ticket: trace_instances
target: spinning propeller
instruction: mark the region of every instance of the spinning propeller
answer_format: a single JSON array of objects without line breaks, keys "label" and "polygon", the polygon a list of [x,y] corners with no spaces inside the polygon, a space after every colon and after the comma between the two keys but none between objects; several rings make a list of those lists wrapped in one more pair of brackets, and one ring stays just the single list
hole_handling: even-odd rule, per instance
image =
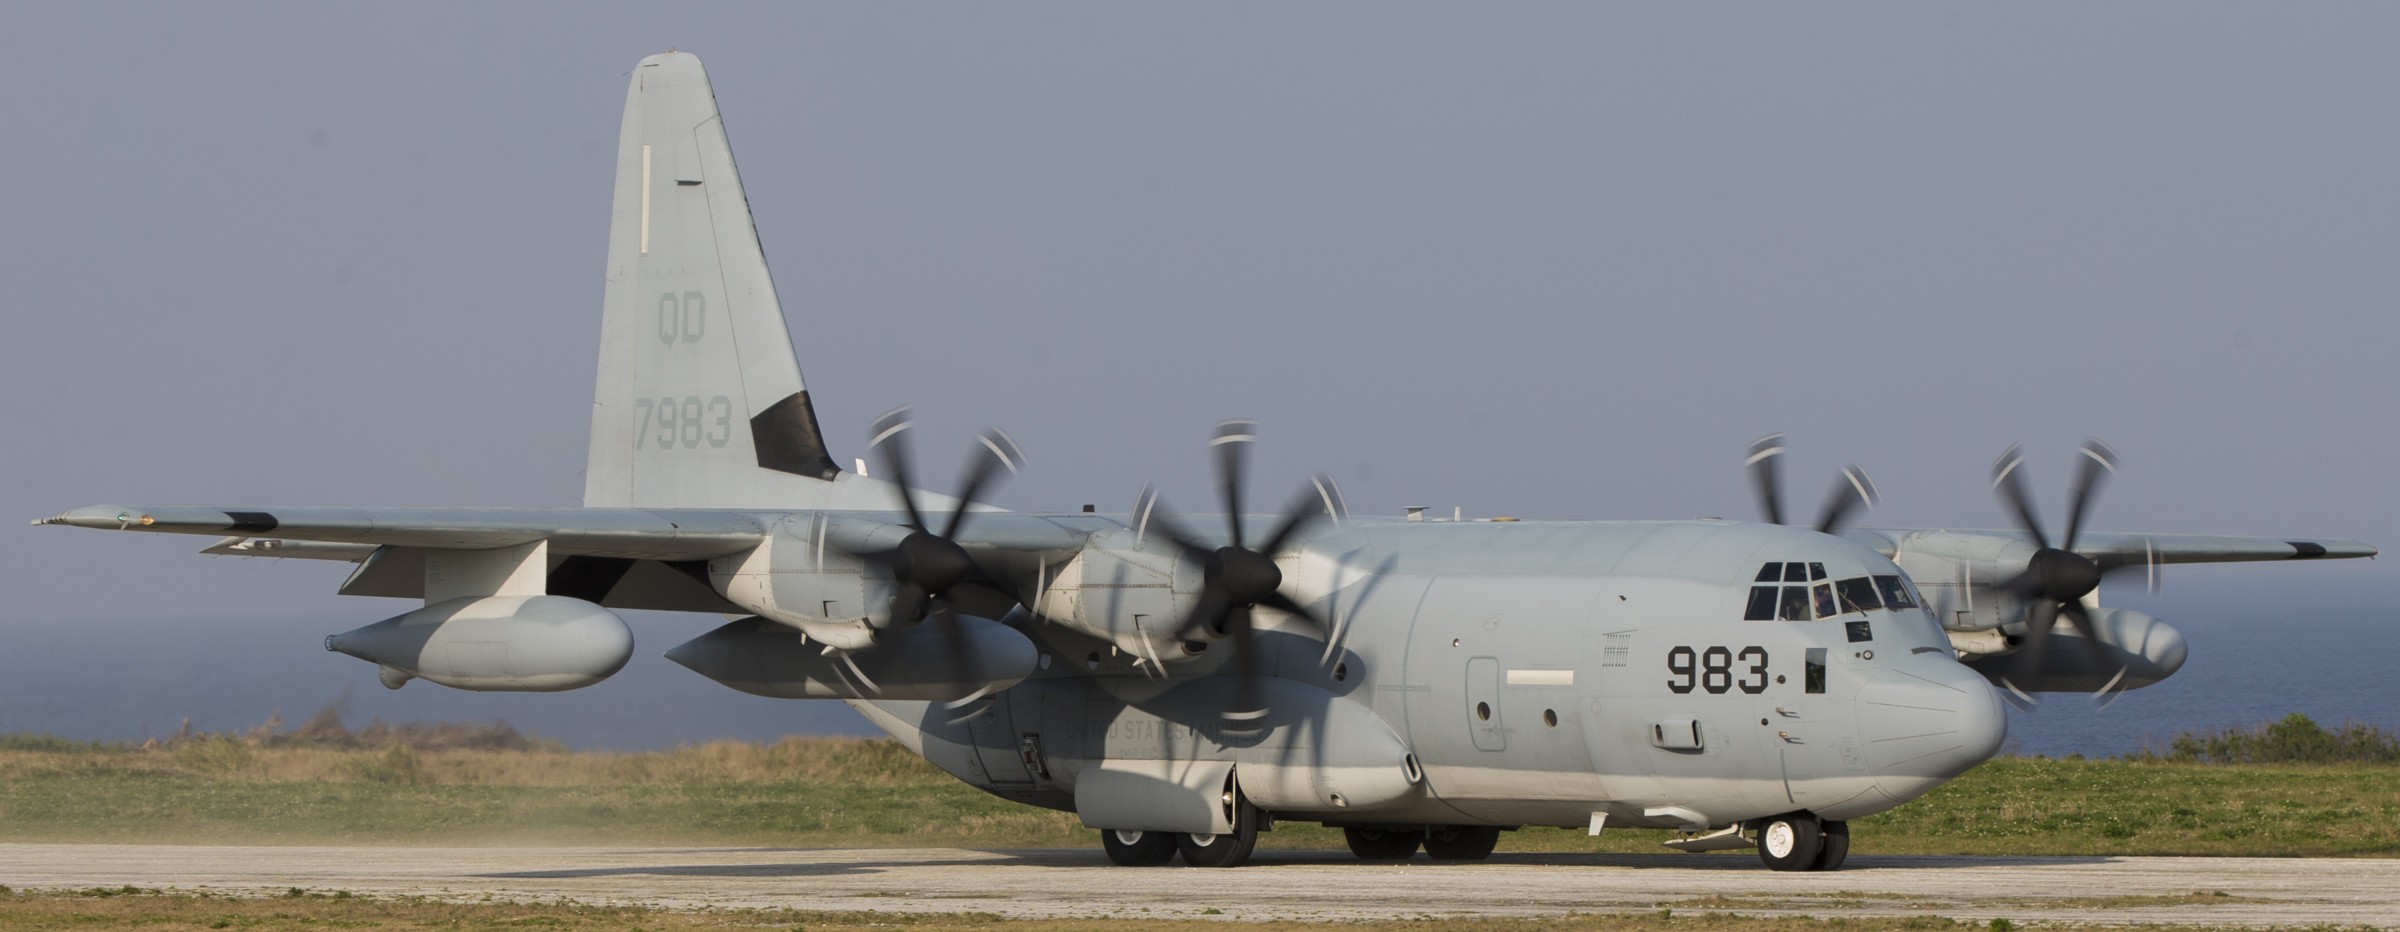
[{"label": "spinning propeller", "polygon": [[896,586],[889,613],[891,627],[900,628],[922,621],[931,608],[930,601],[967,580],[977,567],[957,539],[976,503],[976,498],[1003,470],[1013,475],[1025,457],[1007,433],[994,428],[979,435],[979,445],[962,478],[954,507],[938,534],[918,506],[905,436],[912,425],[909,408],[901,407],[877,418],[869,447],[879,451],[882,464],[898,494],[913,531],[894,548],[868,557],[890,568]]},{"label": "spinning propeller", "polygon": [[[1880,502],[1880,492],[1862,467],[1854,464],[1844,467],[1821,507],[1814,529],[1820,533],[1830,533],[1844,526],[1851,513],[1861,507],[1872,507]],[[1746,464],[1765,517],[1769,523],[1785,524],[1780,489],[1780,460],[1785,452],[1785,435],[1777,432],[1753,442]]]},{"label": "spinning propeller", "polygon": [[[1995,461],[1992,487],[2038,548],[2022,573],[2000,585],[2029,601],[2024,616],[2027,632],[2010,676],[2003,680],[2011,693],[2028,705],[2034,700],[2009,680],[2036,677],[2052,630],[2062,616],[2083,634],[2095,660],[2105,663],[2112,647],[2105,631],[2097,625],[2082,600],[2096,589],[2107,571],[2094,561],[2073,551],[2091,504],[2104,481],[2117,470],[2118,455],[2104,443],[2093,438],[2082,445],[2063,537],[2054,548],[2044,531],[2018,472],[2023,460],[2019,446],[2013,444]],[[2155,561],[2147,561],[2151,588],[2156,589]],[[2119,680],[2112,680],[2098,692],[2107,695]]]},{"label": "spinning propeller", "polygon": [[[1245,722],[1262,718],[1267,712],[1261,697],[1251,608],[1261,605],[1287,613],[1315,630],[1320,641],[1329,638],[1330,626],[1314,612],[1279,592],[1283,576],[1273,557],[1305,526],[1338,510],[1339,495],[1329,478],[1319,473],[1297,491],[1271,532],[1254,547],[1249,547],[1242,516],[1247,454],[1254,440],[1255,421],[1229,420],[1218,423],[1210,443],[1230,544],[1213,548],[1201,543],[1170,520],[1159,521],[1160,532],[1188,559],[1203,565],[1203,586],[1193,610],[1177,623],[1178,635],[1190,641],[1205,633],[1230,640],[1238,677],[1235,707],[1222,714],[1228,721]],[[1144,498],[1154,503],[1157,495],[1146,490]]]}]

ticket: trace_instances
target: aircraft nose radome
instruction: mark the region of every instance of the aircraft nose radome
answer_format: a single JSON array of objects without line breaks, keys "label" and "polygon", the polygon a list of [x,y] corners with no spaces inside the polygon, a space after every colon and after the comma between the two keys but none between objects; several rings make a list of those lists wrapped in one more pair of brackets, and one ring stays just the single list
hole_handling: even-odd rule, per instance
[{"label": "aircraft nose radome", "polygon": [[1997,693],[1979,673],[1944,657],[1938,661],[1888,668],[1868,683],[1859,694],[1858,721],[1868,759],[1877,778],[1877,788],[1896,801],[1914,799],[1993,756],[2006,736],[2006,714]]}]

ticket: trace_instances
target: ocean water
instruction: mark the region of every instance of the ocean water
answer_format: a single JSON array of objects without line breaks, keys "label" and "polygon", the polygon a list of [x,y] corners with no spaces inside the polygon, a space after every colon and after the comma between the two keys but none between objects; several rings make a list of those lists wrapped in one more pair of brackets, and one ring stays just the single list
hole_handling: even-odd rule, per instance
[{"label": "ocean water", "polygon": [[2128,692],[2103,710],[2086,694],[2041,693],[2035,710],[2012,712],[2006,754],[2107,756],[2152,748],[2162,751],[2175,733],[2257,724],[2301,712],[2327,727],[2355,720],[2392,730],[2400,724],[2400,586],[2378,575],[2330,586],[2290,578],[2312,568],[2294,567],[2214,567],[2182,574],[2204,577],[2179,583],[2171,572],[2162,595],[2102,593],[2106,603],[2158,615],[2184,633],[2190,654],[2183,669],[2159,684]]}]

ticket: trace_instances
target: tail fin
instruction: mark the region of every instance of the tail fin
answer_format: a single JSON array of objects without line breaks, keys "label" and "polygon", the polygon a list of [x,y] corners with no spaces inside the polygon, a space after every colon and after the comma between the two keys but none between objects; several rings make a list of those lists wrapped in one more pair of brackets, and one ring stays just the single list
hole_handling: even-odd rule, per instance
[{"label": "tail fin", "polygon": [[622,127],[610,238],[601,349],[583,503],[595,507],[769,507],[816,496],[840,471],[829,455],[802,379],[706,73],[695,56],[673,52],[644,58],[633,71]]}]

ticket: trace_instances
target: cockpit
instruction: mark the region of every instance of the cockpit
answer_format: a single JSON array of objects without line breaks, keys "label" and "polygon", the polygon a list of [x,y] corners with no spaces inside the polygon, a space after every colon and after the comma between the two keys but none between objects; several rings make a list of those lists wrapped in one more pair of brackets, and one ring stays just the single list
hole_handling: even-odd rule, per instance
[{"label": "cockpit", "polygon": [[1865,575],[1835,579],[1829,577],[1823,562],[1768,562],[1756,574],[1744,618],[1751,621],[1807,621],[1883,611],[1921,610],[1922,601],[1909,581],[1902,575]]}]

